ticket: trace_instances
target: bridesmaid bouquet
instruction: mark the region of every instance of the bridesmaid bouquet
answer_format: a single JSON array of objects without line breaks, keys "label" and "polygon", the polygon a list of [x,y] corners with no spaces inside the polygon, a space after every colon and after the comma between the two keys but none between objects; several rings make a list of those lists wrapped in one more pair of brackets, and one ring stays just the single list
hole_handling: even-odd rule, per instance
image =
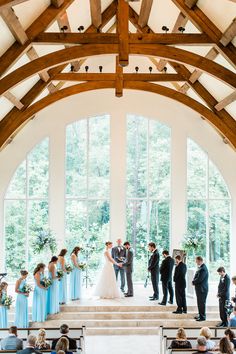
[{"label": "bridesmaid bouquet", "polygon": [[33,291],[33,287],[31,285],[27,284],[25,284],[22,289],[22,292],[25,293],[29,294],[29,293]]},{"label": "bridesmaid bouquet", "polygon": [[85,263],[79,263],[78,265],[81,270],[84,271],[87,266],[87,264]]},{"label": "bridesmaid bouquet", "polygon": [[71,273],[73,269],[71,265],[70,264],[66,264],[65,267],[65,271],[66,269],[67,274]]},{"label": "bridesmaid bouquet", "polygon": [[61,278],[65,275],[64,274],[63,270],[57,270],[57,277],[60,282]]},{"label": "bridesmaid bouquet", "polygon": [[13,297],[9,295],[8,294],[2,302],[2,305],[8,308],[9,310],[11,305],[12,305],[13,301]]},{"label": "bridesmaid bouquet", "polygon": [[44,277],[43,279],[42,277],[41,284],[42,285],[46,288],[46,289],[50,287],[52,284],[52,280],[50,278]]}]

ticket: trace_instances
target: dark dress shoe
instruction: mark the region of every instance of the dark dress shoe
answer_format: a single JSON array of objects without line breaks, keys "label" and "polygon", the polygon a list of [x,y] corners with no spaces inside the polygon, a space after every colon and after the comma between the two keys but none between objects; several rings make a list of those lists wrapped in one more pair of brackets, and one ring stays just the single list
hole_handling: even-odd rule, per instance
[{"label": "dark dress shoe", "polygon": [[151,297],[153,298],[149,298],[149,301],[157,301],[158,299],[159,298]]},{"label": "dark dress shoe", "polygon": [[127,294],[127,295],[124,296],[126,297],[133,297],[133,295],[131,295]]},{"label": "dark dress shoe", "polygon": [[173,301],[168,301],[169,304],[173,304]]},{"label": "dark dress shoe", "polygon": [[196,319],[196,321],[201,322],[207,320],[203,318],[201,318],[200,317]]},{"label": "dark dress shoe", "polygon": [[157,304],[164,306],[166,306],[166,304],[162,302],[160,302]]},{"label": "dark dress shoe", "polygon": [[176,314],[182,314],[182,311],[174,311],[171,313]]},{"label": "dark dress shoe", "polygon": [[187,314],[187,310],[186,310],[182,312],[184,313],[182,314]]},{"label": "dark dress shoe", "polygon": [[193,319],[198,319],[199,317],[199,315],[197,315],[193,317],[195,318]]}]

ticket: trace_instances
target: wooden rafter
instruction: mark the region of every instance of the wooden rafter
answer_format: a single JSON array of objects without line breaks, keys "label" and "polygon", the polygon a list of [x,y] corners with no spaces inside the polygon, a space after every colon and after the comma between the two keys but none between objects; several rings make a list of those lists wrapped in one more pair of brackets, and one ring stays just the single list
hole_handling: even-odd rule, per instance
[{"label": "wooden rafter", "polygon": [[122,66],[127,66],[129,62],[129,6],[127,1],[123,0],[118,0],[117,13],[117,31],[119,38],[119,64]]},{"label": "wooden rafter", "polygon": [[101,9],[101,0],[90,0],[90,8],[92,23],[96,28],[99,28],[102,22]]},{"label": "wooden rafter", "polygon": [[17,42],[15,42],[1,57],[0,76],[2,76],[10,67],[14,65],[19,58],[28,50],[30,49],[31,45],[31,40],[39,34],[47,29],[72,3],[75,0],[64,0],[63,5],[58,9],[51,5],[32,23],[26,31],[26,34],[29,39],[23,46]]},{"label": "wooden rafter", "polygon": [[[58,32],[45,32],[40,34],[33,40],[33,44],[62,45],[68,46],[82,44],[119,44],[119,35],[115,33],[70,33],[70,28],[68,25],[68,32],[64,33],[58,34]],[[128,44],[136,44],[134,43],[142,44],[155,44],[178,45],[186,46],[191,45],[212,45],[212,42],[207,35],[203,34],[188,34],[172,33],[168,34],[158,33],[143,34],[137,33],[139,34],[130,33],[128,36]],[[60,21],[59,24],[67,23],[67,21]]]},{"label": "wooden rafter", "polygon": [[139,16],[139,20],[138,24],[141,28],[145,27],[148,23],[149,17],[151,12],[153,1],[154,0],[142,0],[140,12]]},{"label": "wooden rafter", "polygon": [[[4,118],[0,123],[0,130],[2,133],[0,136],[0,148],[4,147],[8,140],[13,138],[23,125],[33,116],[42,109],[55,102],[69,96],[83,92],[94,90],[109,88],[115,88],[115,81],[93,81],[76,85],[63,89],[52,94],[31,105],[28,109],[23,112],[18,112],[15,119],[10,122]],[[138,90],[156,93],[175,100],[189,107],[197,112],[206,119],[230,142],[232,146],[236,149],[236,123],[234,119],[230,118],[226,121],[218,117],[215,112],[212,111],[197,101],[189,97],[169,88],[147,82],[132,81],[124,82],[124,89]]]},{"label": "wooden rafter", "polygon": [[123,87],[124,81],[123,68],[121,65],[120,67],[119,58],[120,57],[116,56],[116,67],[115,82],[115,93],[116,97],[122,97],[123,95]]},{"label": "wooden rafter", "polygon": [[[87,45],[70,47],[44,56],[37,59],[33,62],[26,64],[4,77],[0,82],[0,94],[2,94],[16,85],[39,72],[43,71],[64,63],[65,64],[77,59],[96,55],[116,54],[119,50],[119,45],[91,45]],[[130,54],[149,56],[156,56],[157,54],[161,58],[165,58],[171,61],[177,61],[181,63],[193,66],[219,79],[235,89],[236,85],[236,74],[222,66],[205,58],[198,55],[178,48],[174,48],[170,46],[158,45],[144,45],[135,44],[129,46]]]},{"label": "wooden rafter", "polygon": [[59,8],[63,5],[64,1],[65,0],[51,0],[51,4],[57,8]]},{"label": "wooden rafter", "polygon": [[215,109],[218,111],[220,111],[230,104],[234,102],[236,99],[236,91],[235,91],[229,95],[222,100],[218,103],[215,105]]},{"label": "wooden rafter", "polygon": [[0,9],[8,7],[11,7],[27,1],[30,1],[28,0],[0,0]]},{"label": "wooden rafter", "polygon": [[185,3],[190,9],[197,4],[198,0],[185,0]]},{"label": "wooden rafter", "polygon": [[11,8],[3,8],[2,10],[1,8],[0,14],[4,21],[7,25],[9,29],[14,37],[20,44],[24,44],[28,41],[28,37],[18,18],[15,14],[13,9]]},{"label": "wooden rafter", "polygon": [[223,35],[221,31],[218,28],[201,10],[198,6],[194,6],[191,10],[185,3],[184,0],[171,0],[189,19],[199,30],[205,33],[214,41],[216,46],[219,51],[230,63],[236,69],[236,49],[232,43],[230,43],[225,47],[220,41]]},{"label": "wooden rafter", "polygon": [[12,93],[8,91],[8,92],[5,93],[4,96],[7,100],[11,102],[18,110],[21,110],[22,109],[24,105],[23,104],[20,100],[16,98],[16,96],[12,94]]},{"label": "wooden rafter", "polygon": [[225,46],[226,46],[233,40],[236,35],[236,18],[234,18],[232,22],[223,34],[221,39],[220,40],[221,43]]}]

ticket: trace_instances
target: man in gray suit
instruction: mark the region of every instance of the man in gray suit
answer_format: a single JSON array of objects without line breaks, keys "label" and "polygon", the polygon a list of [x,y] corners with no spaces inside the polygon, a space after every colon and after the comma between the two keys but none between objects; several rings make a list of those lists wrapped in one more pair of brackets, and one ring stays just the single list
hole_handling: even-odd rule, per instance
[{"label": "man in gray suit", "polygon": [[125,270],[127,283],[127,287],[128,289],[126,294],[125,292],[125,297],[133,297],[133,283],[132,279],[133,267],[133,251],[129,242],[128,241],[124,243],[124,246],[126,250],[126,258],[124,263],[123,266]]},{"label": "man in gray suit", "polygon": [[15,326],[11,326],[9,329],[9,336],[1,340],[1,349],[4,350],[22,350],[23,348],[23,340],[18,338],[17,335],[17,327]]},{"label": "man in gray suit", "polygon": [[[126,250],[124,246],[122,245],[122,241],[123,240],[119,239],[117,241],[117,246],[112,248],[111,254],[113,259],[117,262],[115,263],[121,263],[123,264],[126,258]],[[123,267],[120,267],[114,264],[114,268],[116,277],[117,280],[119,272],[120,274],[121,285],[120,288],[123,293],[124,292],[125,282],[125,271]]]}]

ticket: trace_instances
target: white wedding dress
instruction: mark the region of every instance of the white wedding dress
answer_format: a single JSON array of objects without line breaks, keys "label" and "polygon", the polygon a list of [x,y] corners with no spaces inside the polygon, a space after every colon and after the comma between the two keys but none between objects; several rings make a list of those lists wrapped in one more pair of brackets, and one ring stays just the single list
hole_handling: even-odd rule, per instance
[{"label": "white wedding dress", "polygon": [[112,259],[111,255],[109,251],[105,251],[104,253],[105,263],[99,277],[99,279],[95,289],[93,295],[104,299],[108,299],[121,298],[121,294],[117,284],[115,273],[113,266]]}]

